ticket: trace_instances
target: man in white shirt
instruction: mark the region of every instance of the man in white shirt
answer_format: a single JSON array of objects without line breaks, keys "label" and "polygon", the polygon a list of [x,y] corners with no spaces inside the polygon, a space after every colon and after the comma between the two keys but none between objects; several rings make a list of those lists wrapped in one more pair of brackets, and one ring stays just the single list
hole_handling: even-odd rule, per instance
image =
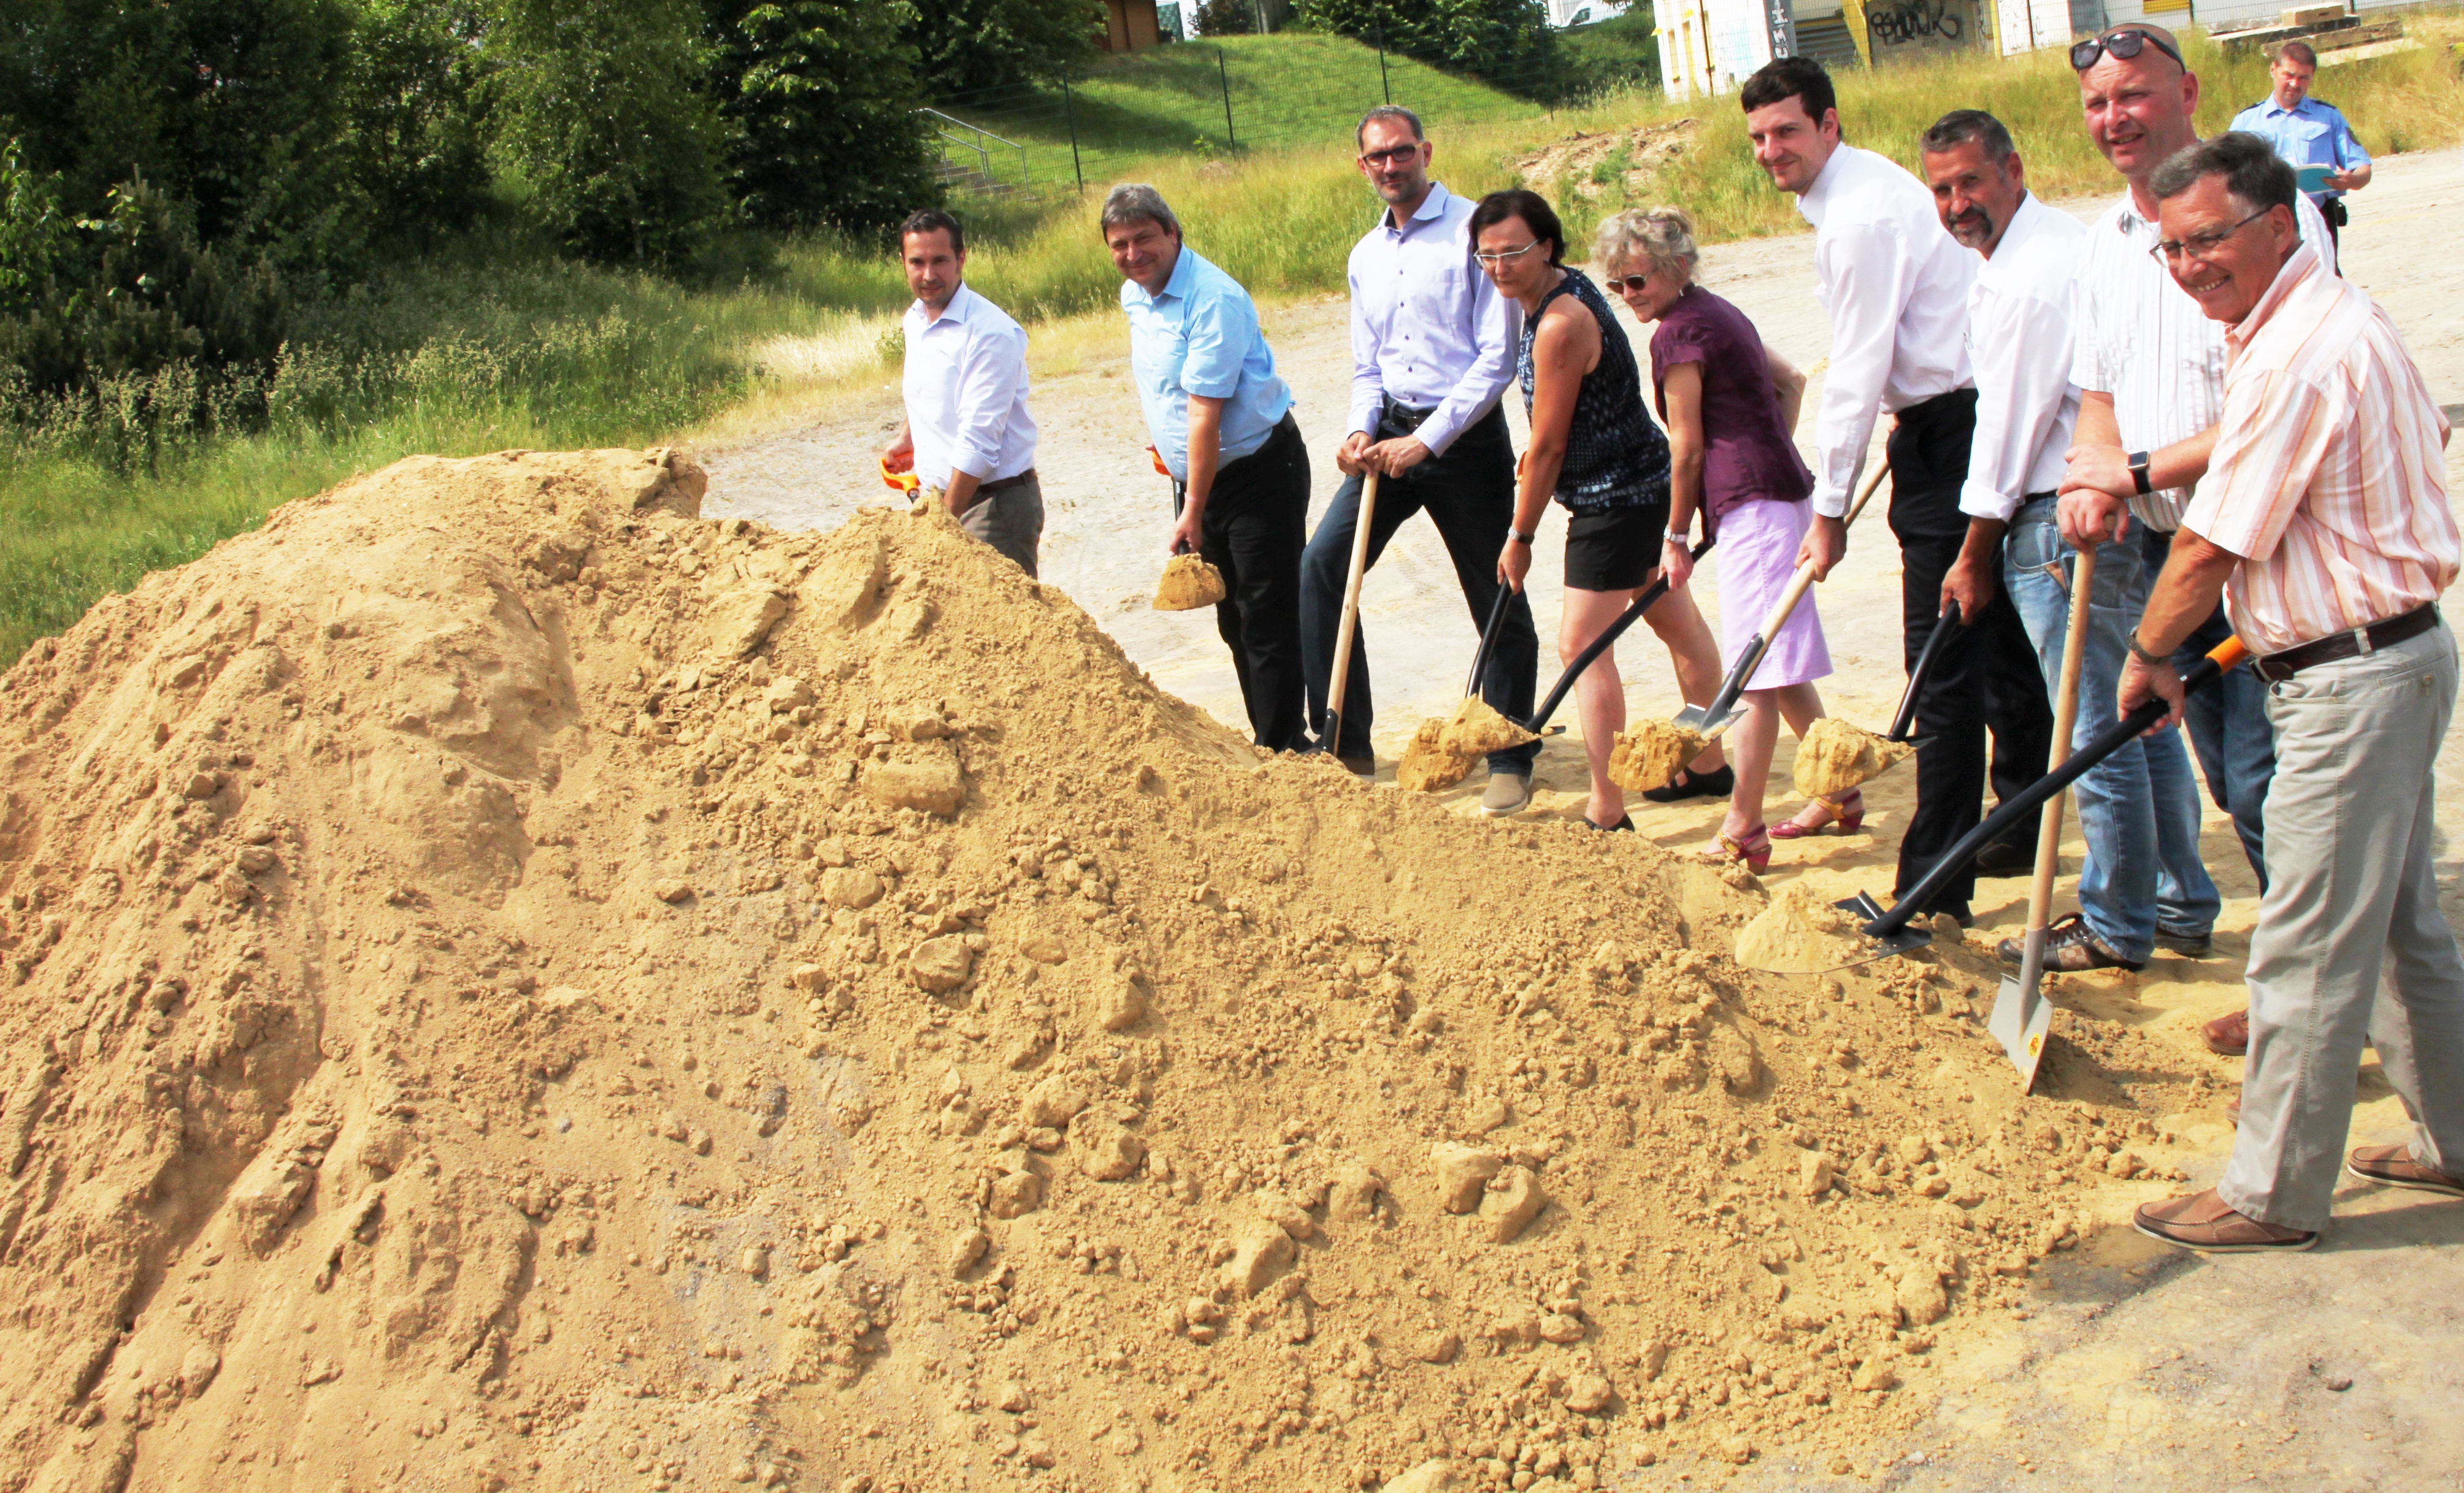
[{"label": "man in white shirt", "polygon": [[[1895,415],[1888,445],[1893,489],[1889,519],[1903,555],[1903,655],[1911,666],[1940,620],[1943,582],[1960,555],[1968,526],[1959,505],[1968,472],[1977,405],[1964,338],[1975,260],[1942,229],[1928,189],[1888,158],[1843,143],[1831,80],[1813,59],[1786,56],[1758,69],[1739,93],[1757,161],[1815,227],[1819,298],[1832,318],[1832,349],[1816,426],[1815,514],[1801,555],[1825,576],[1845,552],[1844,513],[1879,413]],[[2006,801],[2042,776],[2051,740],[2051,713],[2028,636],[1992,574],[1985,605],[1963,610],[1962,630],[1944,646],[1919,700],[1918,715],[1933,744],[1917,755],[1917,806],[1903,835],[1896,884],[1907,889],[1979,821],[1989,767],[1995,795]],[[1975,873],[2021,872],[2034,864],[2034,823],[1981,855],[1920,911],[1968,921]]]},{"label": "man in white shirt", "polygon": [[[1453,195],[1427,175],[1435,152],[1411,111],[1389,105],[1370,109],[1356,129],[1360,169],[1387,207],[1348,261],[1353,365],[1349,432],[1335,458],[1346,477],[1310,539],[1303,562],[1302,613],[1311,720],[1323,721],[1364,476],[1373,469],[1382,475],[1366,557],[1374,566],[1395,531],[1417,513],[1427,511],[1449,553],[1477,637],[1498,594],[1494,558],[1506,543],[1514,503],[1514,457],[1500,397],[1513,377],[1520,312],[1474,265],[1467,224],[1476,203]],[[1480,683],[1482,696],[1504,714],[1529,716],[1536,684],[1537,640],[1527,598],[1512,595]],[[1339,742],[1320,742],[1357,772],[1374,772],[1372,698],[1365,625],[1355,629]],[[1536,743],[1491,755],[1484,812],[1501,816],[1527,808]]]},{"label": "man in white shirt", "polygon": [[[2077,274],[2087,232],[2082,224],[2027,192],[2024,164],[2001,121],[1978,110],[1957,110],[1938,121],[1920,140],[1921,163],[1946,230],[1983,257],[1970,296],[1968,340],[1978,394],[1978,419],[1961,507],[1969,519],[1967,542],[1944,585],[1943,603],[1980,609],[1998,573],[2035,647],[2049,691],[2059,686],[2077,552],[2057,532],[2056,495],[2079,406],[2072,373]],[[2159,938],[2205,941],[2221,903],[2200,859],[2198,799],[2187,753],[2176,732],[2133,740],[2080,779],[2074,790],[2087,852],[2079,886],[2079,911],[2057,922],[2046,944],[2047,968],[2062,970],[2144,966]],[[2136,539],[2098,546],[2073,744],[2084,744],[2110,727],[2128,639],[2154,577]],[[2019,941],[2005,939],[2000,956],[2018,964]]]},{"label": "man in white shirt", "polygon": [[[2125,194],[2091,227],[2080,267],[2074,383],[2082,390],[2080,414],[2058,505],[2060,529],[2071,542],[2126,528],[2139,531],[2151,577],[2161,570],[2196,484],[2205,473],[2222,409],[2227,350],[2223,324],[2210,320],[2155,256],[2158,205],[2147,184],[2164,161],[2195,143],[2200,79],[2187,69],[2169,31],[2135,20],[2072,46],[2090,139],[2128,185]],[[2266,714],[2267,687],[2246,664],[2189,699],[2183,718],[2214,803],[2233,818],[2248,860],[2265,890],[2263,804],[2275,765],[2274,734]],[[2185,668],[2230,634],[2232,626],[2220,606],[2182,646],[2177,662]],[[2296,206],[2300,237],[2334,270],[2333,246],[2316,208],[2304,196]],[[2247,1025],[2239,1012],[2209,1024],[2208,1044],[2223,1055],[2239,1055],[2247,1049]],[[2176,951],[2202,956],[2204,939]]]},{"label": "man in white shirt", "polygon": [[928,493],[935,492],[963,528],[1036,576],[1044,508],[1034,464],[1038,431],[1027,410],[1026,334],[1016,320],[962,283],[966,254],[961,225],[947,212],[923,209],[904,220],[899,236],[904,270],[915,300],[905,314],[903,390],[907,419],[883,458],[888,471],[913,471]]}]

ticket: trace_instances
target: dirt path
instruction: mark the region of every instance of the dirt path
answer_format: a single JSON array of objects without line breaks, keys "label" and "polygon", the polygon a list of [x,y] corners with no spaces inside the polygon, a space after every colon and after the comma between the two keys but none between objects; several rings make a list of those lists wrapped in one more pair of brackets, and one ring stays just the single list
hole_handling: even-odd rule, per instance
[{"label": "dirt path", "polygon": [[[2206,1262],[2159,1251],[2123,1228],[2103,1231],[2006,1335],[1941,1348],[1958,1368],[1926,1434],[1854,1473],[1891,1488],[2107,1487],[2464,1488],[2464,1424],[2452,1414],[2464,1387],[2464,1206],[2356,1189],[2320,1250],[2288,1260]],[[1168,526],[1169,489],[1152,471],[1125,358],[1036,388],[1048,514],[1044,576],[1085,605],[1163,686],[1230,723],[1243,717],[1230,666],[1207,613],[1159,614],[1146,608]],[[2373,187],[2354,197],[2345,265],[2393,314],[2452,420],[2464,414],[2464,153],[2384,160]],[[1477,639],[1432,528],[1408,525],[1364,586],[1365,618],[1381,703],[1376,736],[1388,768],[1420,717],[1448,709]],[[713,480],[707,512],[796,527],[832,527],[857,505],[884,501],[871,460],[899,416],[892,392],[804,430],[704,456]],[[2227,898],[2214,958],[2202,964],[2163,955],[2144,973],[2071,979],[2061,1020],[2127,1022],[2197,1050],[2196,1023],[2236,1006],[2256,889],[2221,816],[2208,815],[2208,862]],[[1879,723],[1901,691],[1898,555],[1878,515],[1853,536],[1850,564],[1818,593],[1837,672],[1822,688],[1833,713]],[[1704,281],[1746,309],[1771,342],[1805,367],[1826,354],[1829,329],[1814,299],[1809,238],[1723,246],[1706,253]],[[1269,314],[1268,328],[1316,461],[1317,505],[1331,495],[1348,361],[1343,304],[1323,299]],[[1885,891],[1912,781],[1904,771],[1870,790],[1869,832],[1780,850],[1769,876]],[[2167,1118],[2198,1182],[2213,1180],[2231,1138],[2220,1106],[2238,1085],[2240,1063],[2214,1061],[2213,1104]],[[1970,947],[1948,957],[1991,989],[1990,943],[2023,921],[2025,883],[2005,879],[1981,886]],[[1637,1487],[1736,1479],[1739,1487],[1804,1487],[1829,1470],[1773,1460],[1740,1472],[1666,1464],[1632,1475]],[[1542,756],[1535,815],[1579,814],[1585,779],[1579,741],[1558,736]],[[1621,650],[1631,712],[1665,712],[1677,698],[1667,661],[1647,641]],[[1700,801],[1636,813],[1641,832],[1675,849],[1706,841],[1720,811]],[[2356,1139],[2396,1138],[2403,1117],[2374,1061],[2365,1065]],[[1545,632],[1558,613],[1563,524],[1545,523],[1532,593]],[[2440,756],[2441,826],[2464,827],[2464,728]],[[2111,1221],[2170,1184],[2114,1183],[2102,1213]],[[2452,920],[2464,927],[2453,853],[2439,861]],[[1717,561],[1696,582],[1701,605],[1717,619]],[[2450,446],[2451,491],[2464,495],[2464,440]],[[2008,1082],[1945,1063],[1940,1083]],[[1454,796],[1468,813],[1478,777]]]}]

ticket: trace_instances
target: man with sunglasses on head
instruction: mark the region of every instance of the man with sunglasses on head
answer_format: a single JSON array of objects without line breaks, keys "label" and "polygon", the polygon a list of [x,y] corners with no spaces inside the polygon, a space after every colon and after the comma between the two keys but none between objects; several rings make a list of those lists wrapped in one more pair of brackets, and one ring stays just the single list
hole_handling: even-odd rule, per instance
[{"label": "man with sunglasses on head", "polygon": [[[2074,45],[2069,55],[2080,84],[2084,121],[2093,142],[2129,186],[2123,197],[2091,227],[2081,259],[2072,382],[2081,389],[2080,411],[2060,491],[2057,521],[2072,545],[2137,537],[2149,573],[2161,570],[2208,461],[2222,406],[2227,352],[2223,326],[2206,318],[2156,255],[2158,204],[2149,184],[2163,162],[2198,142],[2194,121],[2200,87],[2170,33],[2150,23],[2129,22]],[[2185,721],[2212,800],[2230,815],[2264,892],[2263,805],[2276,760],[2263,684],[2245,665],[2189,701]],[[2207,933],[2159,923],[2154,945],[2188,957],[2206,958],[2212,947]],[[2231,623],[2217,607],[2182,645],[2183,668],[2231,634]],[[2304,198],[2296,204],[2300,234],[2332,271],[2334,251],[2316,209]],[[2219,1053],[2236,1056],[2246,1048],[2246,1027],[2239,1014],[2210,1023],[2206,1040]]]},{"label": "man with sunglasses on head", "polygon": [[[1494,559],[1507,542],[1514,508],[1514,456],[1500,398],[1514,375],[1520,314],[1475,265],[1469,227],[1475,202],[1455,196],[1427,175],[1434,152],[1416,115],[1396,105],[1369,109],[1355,131],[1361,171],[1386,206],[1375,225],[1354,247],[1348,261],[1353,365],[1349,431],[1335,457],[1345,478],[1309,543],[1303,562],[1302,611],[1309,703],[1313,721],[1323,722],[1365,473],[1381,476],[1365,559],[1373,566],[1400,524],[1426,510],[1447,549],[1477,635],[1499,594]],[[1528,600],[1511,595],[1480,681],[1481,696],[1503,714],[1526,718],[1533,706],[1538,645]],[[1370,735],[1373,714],[1365,626],[1355,626],[1339,740],[1318,743],[1364,777],[1375,771]],[[1528,807],[1536,742],[1491,755],[1483,812],[1501,817]]]},{"label": "man with sunglasses on head", "polygon": [[[1843,143],[1832,81],[1813,59],[1786,56],[1756,71],[1739,93],[1757,162],[1815,226],[1819,297],[1832,321],[1832,351],[1815,428],[1814,514],[1799,558],[1825,577],[1846,551],[1844,515],[1879,413],[1892,413],[1890,526],[1902,551],[1904,656],[1911,667],[1943,619],[1942,595],[1969,532],[1961,505],[1976,424],[1977,401],[1966,342],[1969,293],[1978,261],[1943,228],[1929,188],[1885,156]],[[1932,741],[1917,755],[1917,805],[1902,836],[1896,885],[1910,888],[1980,820],[1989,775],[1997,798],[2009,800],[2043,775],[2053,720],[2035,653],[1995,567],[1976,579],[1981,600],[1940,651],[1917,704],[1921,732]],[[1976,873],[2021,873],[2035,862],[2034,819],[1950,880],[1922,914],[1947,913],[1966,926]]]}]

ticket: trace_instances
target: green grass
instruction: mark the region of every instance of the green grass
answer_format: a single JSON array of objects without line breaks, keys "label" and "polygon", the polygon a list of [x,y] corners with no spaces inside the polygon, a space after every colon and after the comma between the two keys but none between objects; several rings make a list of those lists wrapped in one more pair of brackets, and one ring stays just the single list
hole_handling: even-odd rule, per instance
[{"label": "green grass", "polygon": [[[517,255],[411,268],[325,312],[275,383],[274,428],[246,438],[169,441],[131,472],[97,463],[74,428],[0,435],[0,661],[74,621],[94,601],[253,525],[272,507],[409,453],[655,443],[755,408],[807,419],[815,403],[856,384],[878,388],[907,291],[889,255],[826,236],[785,246],[773,272],[732,287],[693,292],[649,277],[539,263]],[[1286,103],[1285,126],[1310,143],[1226,160],[1161,137],[1141,155],[1125,124],[1098,182],[1131,175],[1155,182],[1184,219],[1190,243],[1268,299],[1341,291],[1346,252],[1374,214],[1346,137],[1356,102],[1318,94]],[[1510,104],[1505,96],[1429,73],[1395,95],[1430,111],[1442,180],[1470,195],[1512,184],[1515,156],[1569,134],[1698,119],[1694,147],[1635,193],[1636,200],[1686,206],[1708,242],[1801,230],[1802,219],[1752,165],[1734,100],[1631,96],[1549,116]],[[1916,133],[1947,108],[1984,99],[2017,134],[2035,187],[2048,198],[2113,193],[2117,184],[2080,129],[2075,82],[2057,51],[2008,62],[1978,58],[1840,79],[1848,137],[1913,165]],[[974,236],[969,280],[1026,320],[1050,322],[1114,305],[1119,285],[1097,238],[1094,190],[1044,203],[961,204]],[[2373,153],[2446,144],[2464,138],[2464,90],[2445,54],[2464,19],[2452,11],[2405,17],[2428,50],[2326,70],[2320,91],[2343,108]],[[2266,89],[2257,59],[2228,60],[2194,37],[2192,60],[2208,82],[2201,124],[2214,130]],[[1588,173],[1597,195],[1569,198],[1571,237],[1627,202],[1618,163]],[[1227,54],[1271,42],[1288,49],[1345,45],[1289,35],[1226,40]]]}]

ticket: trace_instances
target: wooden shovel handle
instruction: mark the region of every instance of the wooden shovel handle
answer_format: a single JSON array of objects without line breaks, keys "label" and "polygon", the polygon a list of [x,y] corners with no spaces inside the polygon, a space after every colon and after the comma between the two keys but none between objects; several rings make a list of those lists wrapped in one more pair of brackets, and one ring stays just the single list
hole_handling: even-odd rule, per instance
[{"label": "wooden shovel handle", "polygon": [[[1359,599],[1379,482],[1379,472],[1373,468],[1365,472],[1349,565],[1349,572],[1334,655],[1327,707],[1330,731],[1339,726],[1348,682],[1349,659],[1356,630]],[[1324,744],[1329,752],[1339,751],[1340,742],[1330,739]]]},{"label": "wooden shovel handle", "polygon": [[[2096,546],[2077,554],[2071,584],[2071,602],[2061,670],[2055,708],[2054,735],[2047,768],[2048,774],[2058,770],[2071,753],[2071,740],[2077,716],[2097,555]],[[2042,930],[2049,924],[2054,884],[2057,876],[2058,849],[2067,792],[2057,792],[2046,801],[2041,813],[2037,849],[2029,907],[2029,930]]]}]

